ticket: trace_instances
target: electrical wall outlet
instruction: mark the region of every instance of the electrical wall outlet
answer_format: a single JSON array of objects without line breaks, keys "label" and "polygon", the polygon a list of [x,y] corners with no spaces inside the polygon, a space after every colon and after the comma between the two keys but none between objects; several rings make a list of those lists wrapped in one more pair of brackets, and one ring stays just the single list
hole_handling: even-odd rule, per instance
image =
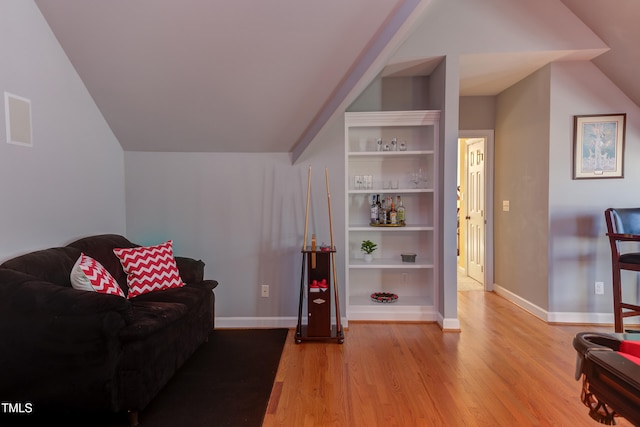
[{"label": "electrical wall outlet", "polygon": [[269,285],[261,285],[261,297],[269,297]]},{"label": "electrical wall outlet", "polygon": [[598,295],[604,295],[604,282],[595,282],[595,294]]}]

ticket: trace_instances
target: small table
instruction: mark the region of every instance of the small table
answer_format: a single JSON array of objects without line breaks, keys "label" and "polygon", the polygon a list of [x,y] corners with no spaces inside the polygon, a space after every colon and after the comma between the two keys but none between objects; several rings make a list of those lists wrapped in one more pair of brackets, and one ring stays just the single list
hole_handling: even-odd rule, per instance
[{"label": "small table", "polygon": [[[336,324],[332,326],[331,317],[331,296],[334,285],[331,275],[332,270],[331,265],[332,254],[336,253],[335,248],[326,247],[316,250],[306,247],[301,251],[303,255],[300,289],[300,296],[297,327],[295,338],[296,343],[313,340],[335,340],[339,343],[344,343],[344,334],[338,320],[340,314],[336,311]],[[302,324],[305,295],[307,302],[307,325]],[[339,298],[336,292],[335,299]],[[336,302],[336,308],[340,305]]]}]

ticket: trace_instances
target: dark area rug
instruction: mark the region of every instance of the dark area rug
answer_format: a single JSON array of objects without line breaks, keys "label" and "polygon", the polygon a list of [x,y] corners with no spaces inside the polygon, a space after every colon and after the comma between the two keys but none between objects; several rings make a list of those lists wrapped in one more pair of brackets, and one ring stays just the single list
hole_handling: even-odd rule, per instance
[{"label": "dark area rug", "polygon": [[[185,426],[194,427],[205,426],[210,427],[235,426],[261,427],[288,330],[284,329],[229,329],[213,331],[210,337],[182,367],[165,387],[139,415],[139,427],[174,427]],[[0,415],[0,426],[12,426],[81,425],[91,427],[119,427],[128,425],[126,414],[89,413],[85,414],[32,414],[6,418]]]}]

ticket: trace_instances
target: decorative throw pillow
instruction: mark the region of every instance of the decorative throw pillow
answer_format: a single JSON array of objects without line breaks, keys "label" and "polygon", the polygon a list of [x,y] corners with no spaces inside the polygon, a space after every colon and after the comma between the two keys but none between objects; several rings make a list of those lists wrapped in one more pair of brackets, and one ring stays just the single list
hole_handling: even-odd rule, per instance
[{"label": "decorative throw pillow", "polygon": [[129,288],[128,299],[145,293],[184,286],[184,282],[181,279],[173,253],[172,240],[166,242],[155,246],[128,248],[117,248],[113,249],[114,254],[118,257],[124,270],[127,275],[127,283]]},{"label": "decorative throw pillow", "polygon": [[75,289],[95,292],[120,296],[125,297],[124,293],[113,277],[99,262],[83,253],[82,252],[71,271],[70,276],[71,285]]}]

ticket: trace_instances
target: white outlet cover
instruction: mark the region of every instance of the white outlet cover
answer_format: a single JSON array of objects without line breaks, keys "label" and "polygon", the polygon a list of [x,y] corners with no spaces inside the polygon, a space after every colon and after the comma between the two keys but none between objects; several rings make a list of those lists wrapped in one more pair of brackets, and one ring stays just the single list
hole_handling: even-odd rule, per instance
[{"label": "white outlet cover", "polygon": [[604,282],[596,282],[595,285],[595,293],[599,295],[603,295],[604,293]]}]

